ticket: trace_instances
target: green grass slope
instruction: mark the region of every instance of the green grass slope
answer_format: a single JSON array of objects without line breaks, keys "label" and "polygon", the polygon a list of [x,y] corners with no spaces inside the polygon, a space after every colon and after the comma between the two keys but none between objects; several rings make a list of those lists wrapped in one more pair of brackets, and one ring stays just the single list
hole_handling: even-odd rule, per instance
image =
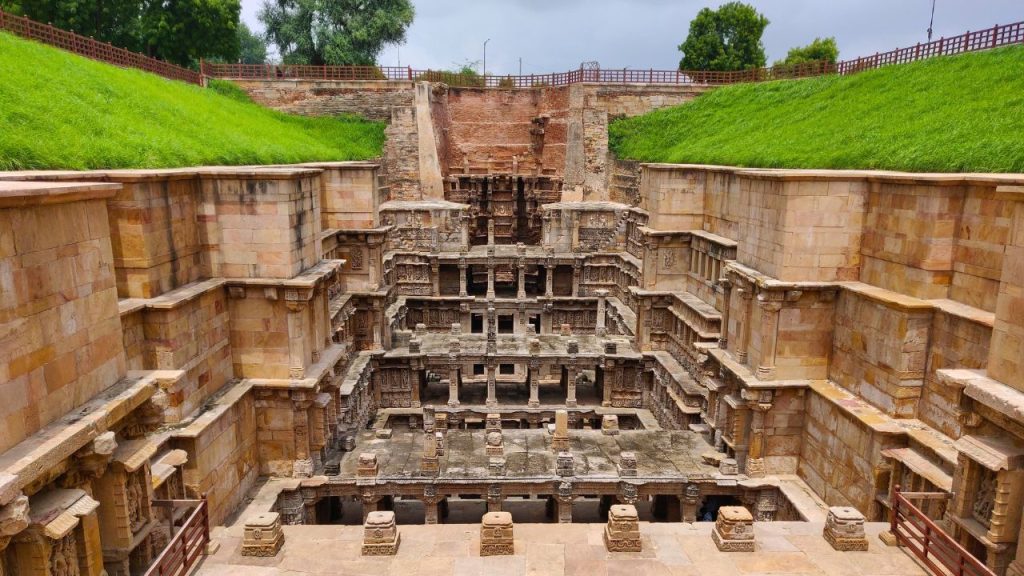
[{"label": "green grass slope", "polygon": [[384,124],[351,117],[311,118],[282,114],[254,104],[235,86],[224,82],[212,89],[204,89],[137,71],[121,69],[0,32],[0,169],[73,169],[177,167],[201,165],[231,165],[367,159],[380,155],[384,139]]},{"label": "green grass slope", "polygon": [[610,145],[618,157],[653,162],[717,164],[753,167],[880,169],[949,172],[1024,172],[1024,46],[934,59],[842,77],[835,76],[723,87],[702,95],[692,102],[637,117],[614,121],[610,127]]}]

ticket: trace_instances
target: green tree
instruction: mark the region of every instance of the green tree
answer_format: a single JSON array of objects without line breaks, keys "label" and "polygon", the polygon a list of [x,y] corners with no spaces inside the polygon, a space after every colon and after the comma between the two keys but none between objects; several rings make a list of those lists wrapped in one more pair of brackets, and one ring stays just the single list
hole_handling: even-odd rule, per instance
[{"label": "green tree", "polygon": [[150,0],[144,5],[142,20],[145,51],[151,56],[186,66],[194,66],[200,58],[220,58],[230,61],[236,60],[239,53],[239,39],[237,31],[240,12],[240,0]]},{"label": "green tree", "polygon": [[264,64],[267,60],[267,44],[264,38],[260,35],[253,33],[249,27],[243,22],[239,22],[237,30],[239,45],[239,61],[244,64]]},{"label": "green tree", "polygon": [[277,47],[283,62],[296,64],[373,65],[384,46],[404,41],[407,28],[412,23],[415,12],[410,0],[265,0],[258,16],[265,26],[269,41]]},{"label": "green tree", "polygon": [[704,7],[691,22],[687,39],[678,48],[683,54],[680,64],[681,70],[704,70],[727,71],[764,67],[766,58],[761,38],[769,20],[749,5],[734,1],[722,5],[716,11]]},{"label": "green tree", "polygon": [[786,58],[775,62],[773,66],[785,66],[798,64],[815,61],[827,61],[833,64],[838,61],[839,50],[834,36],[826,38],[815,38],[813,42],[806,46],[791,48],[788,52]]},{"label": "green tree", "polygon": [[61,29],[68,30],[125,48],[133,50],[141,50],[141,0],[0,0],[0,8],[11,13],[25,16],[37,21],[50,24]]}]

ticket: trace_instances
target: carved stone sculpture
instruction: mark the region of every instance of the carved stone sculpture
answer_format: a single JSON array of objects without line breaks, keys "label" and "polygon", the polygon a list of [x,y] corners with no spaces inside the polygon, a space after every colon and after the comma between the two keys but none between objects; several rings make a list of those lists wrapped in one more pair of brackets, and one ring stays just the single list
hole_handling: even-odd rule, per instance
[{"label": "carved stone sculpture", "polygon": [[504,555],[514,555],[513,523],[511,514],[507,512],[489,512],[483,515],[480,536],[480,556]]},{"label": "carved stone sculpture", "polygon": [[276,512],[267,512],[248,518],[245,524],[241,551],[241,555],[246,556],[269,557],[276,556],[284,542],[284,536],[281,526],[280,515]]},{"label": "carved stone sculpture", "polygon": [[394,511],[372,511],[367,516],[364,526],[364,533],[362,545],[362,556],[388,556],[397,554],[400,541],[400,535],[396,526]]},{"label": "carved stone sculpture", "polygon": [[739,506],[726,506],[720,508],[718,514],[715,526],[712,532],[712,538],[719,550],[725,552],[733,552],[738,551],[751,552],[755,551],[755,538],[753,528],[753,517],[746,508]]},{"label": "carved stone sculpture", "polygon": [[823,532],[824,539],[829,542],[834,549],[840,551],[868,551],[868,541],[865,534],[864,526],[865,518],[859,511],[851,507],[830,507]]},{"label": "carved stone sculpture", "polygon": [[611,505],[604,535],[605,546],[609,552],[639,552],[643,549],[639,528],[638,514],[634,505]]}]

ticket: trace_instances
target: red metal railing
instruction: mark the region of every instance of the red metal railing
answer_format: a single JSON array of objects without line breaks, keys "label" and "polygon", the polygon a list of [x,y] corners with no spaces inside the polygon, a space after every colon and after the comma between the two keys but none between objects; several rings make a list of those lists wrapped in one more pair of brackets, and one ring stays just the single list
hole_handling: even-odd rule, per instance
[{"label": "red metal railing", "polygon": [[124,67],[139,69],[171,79],[201,85],[201,78],[198,72],[102,42],[26,18],[10,14],[0,10],[0,29],[28,39],[37,41],[93,59]]},{"label": "red metal railing", "polygon": [[698,71],[635,69],[581,69],[559,73],[528,75],[479,75],[415,69],[407,67],[271,65],[255,65],[203,63],[201,69],[204,75],[220,78],[243,79],[364,80],[422,80],[447,83],[452,86],[502,88],[520,88],[542,86],[562,86],[579,83],[633,84],[639,83],[715,85],[817,76],[829,74],[851,74],[892,64],[898,64],[939,56],[989,49],[1001,46],[1024,43],[1024,22],[1017,22],[927,43],[832,64],[824,61],[737,71]]},{"label": "red metal railing", "polygon": [[[144,576],[186,576],[192,568],[205,553],[207,545],[210,541],[209,519],[207,502],[204,498],[199,500],[154,501],[154,505],[161,505],[171,508],[183,506],[195,506],[195,510],[191,513],[163,551],[146,572]],[[170,516],[173,522],[173,512]]]},{"label": "red metal railing", "polygon": [[[895,486],[890,501],[890,529],[898,544],[904,546],[937,576],[995,576],[993,572],[941,529],[907,498],[930,497],[931,493],[902,493],[899,486]],[[948,497],[943,493],[935,496]]]}]

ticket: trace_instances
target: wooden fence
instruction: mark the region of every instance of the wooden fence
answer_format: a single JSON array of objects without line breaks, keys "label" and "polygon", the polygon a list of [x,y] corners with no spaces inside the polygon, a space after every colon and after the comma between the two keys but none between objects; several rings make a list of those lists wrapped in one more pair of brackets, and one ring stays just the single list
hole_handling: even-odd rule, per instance
[{"label": "wooden fence", "polygon": [[909,500],[917,498],[948,497],[947,493],[904,493],[896,485],[890,499],[890,529],[900,546],[904,546],[936,576],[995,576],[993,572],[935,524],[932,520]]},{"label": "wooden fence", "polygon": [[154,506],[161,506],[169,509],[169,515],[173,524],[173,509],[181,507],[196,507],[173,536],[167,546],[145,573],[145,576],[186,576],[205,553],[210,539],[210,532],[207,500],[204,498],[200,500],[153,501]]},{"label": "wooden fence", "polygon": [[169,79],[182,81],[194,84],[201,84],[201,77],[198,72],[121,48],[78,34],[64,30],[23,17],[17,16],[0,10],[0,29],[28,39],[37,41],[93,59],[128,68],[134,68],[159,75]]},{"label": "wooden fence", "polygon": [[906,63],[933,57],[990,49],[1001,46],[1024,43],[1024,22],[1017,22],[927,43],[836,63],[821,61],[792,65],[733,71],[699,71],[640,69],[581,69],[558,73],[523,75],[493,75],[461,74],[443,71],[420,70],[406,67],[215,64],[204,62],[201,67],[203,75],[219,78],[243,79],[359,80],[429,81],[464,87],[512,88],[548,86],[563,86],[580,83],[630,84],[681,84],[714,85],[764,81],[835,74],[847,75],[888,65]]}]

